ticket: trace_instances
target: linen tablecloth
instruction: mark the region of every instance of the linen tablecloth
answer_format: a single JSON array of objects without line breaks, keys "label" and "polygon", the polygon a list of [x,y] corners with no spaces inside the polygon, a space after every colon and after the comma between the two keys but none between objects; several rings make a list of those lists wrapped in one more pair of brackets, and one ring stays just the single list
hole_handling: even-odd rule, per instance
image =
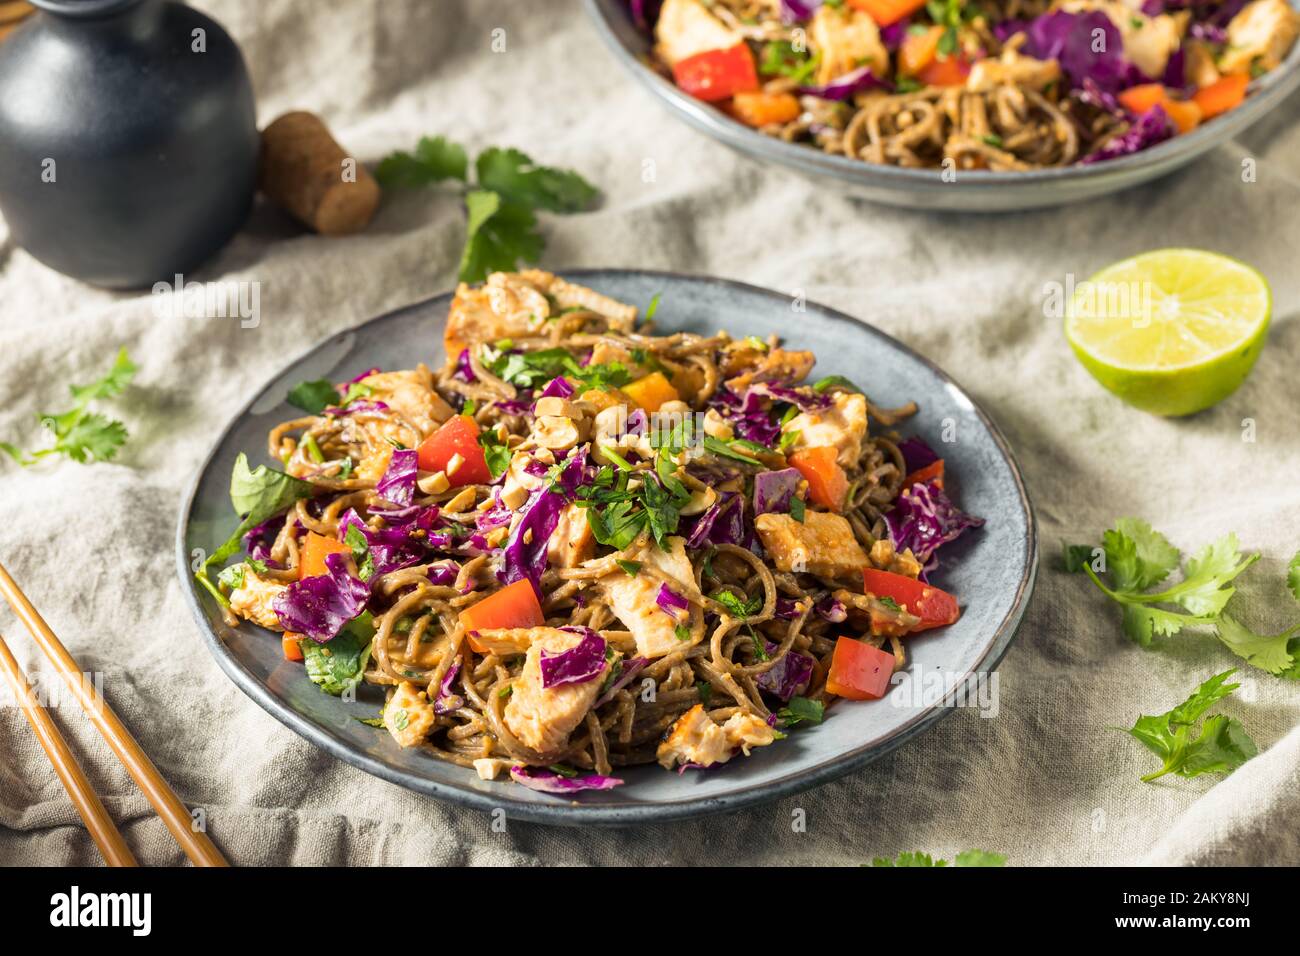
[{"label": "linen tablecloth", "polygon": [[[292,107],[321,112],[345,147],[368,163],[427,134],[445,134],[471,148],[513,144],[542,162],[584,170],[606,197],[597,211],[546,221],[545,268],[646,266],[730,277],[806,295],[879,326],[951,371],[1005,430],[1022,466],[1041,526],[1043,567],[1019,637],[1002,665],[998,716],[959,709],[911,744],[833,784],[729,816],[606,832],[512,823],[498,834],[487,816],[409,793],[326,756],[283,727],[229,683],[205,650],[176,581],[173,534],[181,491],[230,412],[292,356],[326,335],[453,286],[464,220],[454,199],[416,192],[389,196],[368,232],[339,240],[303,234],[273,210],[259,209],[235,240],[191,279],[260,282],[262,321],[156,318],[148,294],[104,293],[50,271],[17,248],[0,225],[0,439],[38,446],[37,414],[65,406],[68,384],[93,379],[124,344],[140,367],[135,386],[113,404],[132,434],[116,462],[86,466],[54,460],[26,470],[0,461],[0,556],[86,669],[103,673],[108,698],[188,804],[204,809],[212,837],[236,864],[852,864],[914,848],[948,857],[971,846],[1004,853],[1012,864],[1300,864],[1300,687],[1243,667],[1244,688],[1219,707],[1242,721],[1262,752],[1230,777],[1139,783],[1154,759],[1115,727],[1175,705],[1205,678],[1238,662],[1210,635],[1181,635],[1144,651],[1125,640],[1114,609],[1083,579],[1059,571],[1058,541],[1092,541],[1120,515],[1143,516],[1187,552],[1230,530],[1265,557],[1244,576],[1246,616],[1258,630],[1279,631],[1300,613],[1281,585],[1286,561],[1300,544],[1300,382],[1297,378],[1300,221],[1300,100],[1293,99],[1244,137],[1158,184],[1071,208],[992,217],[926,214],[879,207],[738,156],[675,121],[613,61],[575,1],[211,0],[198,4],[223,21],[244,48],[264,123]],[[1044,287],[1148,248],[1176,245],[1214,249],[1251,262],[1271,280],[1276,310],[1269,343],[1251,379],[1230,399],[1191,420],[1162,420],[1131,409],[1100,389],[1072,357],[1057,319],[1044,315]],[[97,864],[98,855],[17,708],[0,707],[0,863]],[[176,864],[184,859],[147,803],[73,705],[55,715],[143,863]],[[0,626],[33,674],[45,670],[7,608]]]}]

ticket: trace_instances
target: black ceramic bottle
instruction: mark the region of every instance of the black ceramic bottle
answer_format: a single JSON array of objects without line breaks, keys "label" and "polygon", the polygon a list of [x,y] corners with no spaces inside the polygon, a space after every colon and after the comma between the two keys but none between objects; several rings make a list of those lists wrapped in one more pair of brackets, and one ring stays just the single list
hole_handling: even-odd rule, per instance
[{"label": "black ceramic bottle", "polygon": [[47,265],[93,284],[114,288],[142,287],[190,270],[219,249],[243,223],[253,198],[259,142],[251,84],[239,49],[217,22],[172,0],[31,0],[41,11],[0,46],[0,207],[15,242]]}]

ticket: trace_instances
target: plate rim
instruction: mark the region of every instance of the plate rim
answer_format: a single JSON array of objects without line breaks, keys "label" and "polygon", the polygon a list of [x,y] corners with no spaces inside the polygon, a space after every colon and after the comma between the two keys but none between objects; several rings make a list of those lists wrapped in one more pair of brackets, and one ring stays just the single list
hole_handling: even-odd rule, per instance
[{"label": "plate rim", "polygon": [[[1150,178],[1175,171],[1259,121],[1300,85],[1300,42],[1296,43],[1281,66],[1259,78],[1260,87],[1242,106],[1186,134],[1179,135],[1134,154],[1088,165],[1075,164],[1020,172],[962,171],[953,183],[942,182],[939,170],[901,167],[854,160],[763,135],[685,93],[640,61],[621,41],[608,17],[603,0],[583,0],[584,8],[597,33],[616,60],[669,111],[695,129],[740,152],[797,171],[831,177],[839,181],[867,187],[901,190],[942,186],[969,195],[991,195],[1006,188],[1115,179],[1114,191],[1141,183],[1143,172]],[[1072,200],[1062,196],[1061,204]],[[1296,9],[1296,0],[1287,0]]]},{"label": "plate rim", "polygon": [[[175,536],[176,560],[182,593],[210,655],[235,686],[279,722],[322,751],[355,768],[416,793],[479,811],[503,810],[507,818],[542,824],[615,826],[672,821],[737,810],[808,790],[857,770],[923,733],[956,708],[950,705],[978,673],[996,670],[1017,634],[1036,581],[1039,561],[1037,521],[1020,468],[1000,428],[955,379],[931,360],[874,325],[811,299],[805,305],[834,322],[845,323],[918,361],[965,400],[991,436],[1010,472],[1026,521],[1026,559],[1012,605],[997,626],[979,658],[938,702],[931,704],[886,737],[872,739],[850,751],[767,782],[748,785],[727,794],[648,803],[592,804],[561,800],[544,803],[517,802],[505,791],[489,794],[448,785],[390,765],[352,747],[326,727],[313,722],[275,695],[231,652],[211,626],[191,570],[185,537],[199,486],[224,442],[238,423],[284,373],[339,338],[444,300],[449,303],[455,291],[447,291],[377,315],[322,337],[275,370],[221,428],[192,475],[180,499]],[[766,298],[787,301],[790,297],[772,289],[729,278],[672,271],[629,268],[551,269],[556,276],[590,282],[604,276],[635,276],[727,286]]]}]

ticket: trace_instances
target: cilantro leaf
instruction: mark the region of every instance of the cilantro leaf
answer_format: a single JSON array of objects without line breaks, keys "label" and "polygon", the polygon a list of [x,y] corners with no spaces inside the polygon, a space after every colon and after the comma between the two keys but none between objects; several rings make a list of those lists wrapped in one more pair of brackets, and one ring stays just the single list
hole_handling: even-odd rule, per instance
[{"label": "cilantro leaf", "polygon": [[[942,859],[934,859],[928,854],[917,851],[903,851],[893,860],[877,857],[872,862],[872,867],[892,867],[937,868],[949,867],[949,863]],[[1002,855],[972,848],[957,854],[952,865],[956,867],[1004,867],[1007,859]]]},{"label": "cilantro leaf", "polygon": [[364,610],[359,616],[346,624],[337,636],[323,645],[307,637],[298,642],[303,653],[307,676],[327,693],[339,696],[354,688],[360,683],[371,654],[371,646],[375,631],[372,615]]},{"label": "cilantro leaf", "polygon": [[41,414],[37,417],[54,436],[54,445],[28,454],[10,443],[0,443],[0,448],[22,466],[28,466],[49,455],[61,454],[79,463],[112,460],[129,435],[123,423],[88,409],[92,401],[114,397],[122,393],[133,378],[137,368],[131,361],[125,348],[120,348],[111,368],[102,378],[85,385],[70,385],[69,389],[74,401],[74,407],[66,412]]},{"label": "cilantro leaf", "polygon": [[533,208],[539,208],[558,213],[573,213],[588,208],[597,195],[597,190],[576,172],[538,165],[524,153],[515,149],[490,148],[479,154],[475,162],[478,186],[499,194],[510,202]]},{"label": "cilantro leaf", "polygon": [[480,281],[493,271],[512,271],[520,260],[535,264],[545,243],[538,231],[536,217],[527,206],[506,200],[498,193],[483,189],[474,189],[465,194],[467,214],[466,241],[459,268],[459,278],[467,283]]},{"label": "cilantro leaf", "polygon": [[367,581],[374,575],[375,565],[368,541],[358,525],[350,522],[345,533],[344,542],[350,548],[358,570],[358,576],[363,581]]},{"label": "cilantro leaf", "polygon": [[1287,581],[1288,588],[1297,601],[1300,601],[1300,550],[1292,558],[1289,563],[1287,568],[1288,572]]},{"label": "cilantro leaf", "polygon": [[777,713],[783,727],[792,727],[802,722],[820,724],[824,718],[824,705],[822,701],[814,700],[794,695],[785,707],[781,708]]},{"label": "cilantro leaf", "polygon": [[1300,624],[1277,635],[1269,636],[1257,634],[1226,613],[1220,616],[1215,626],[1218,637],[1233,653],[1241,657],[1249,664],[1276,676],[1300,680]]},{"label": "cilantro leaf", "polygon": [[375,176],[381,186],[403,188],[426,186],[449,179],[466,180],[468,162],[465,149],[440,136],[421,138],[414,152],[396,151],[381,160],[375,170]]},{"label": "cilantro leaf", "polygon": [[[1140,645],[1149,648],[1155,635],[1175,635],[1187,626],[1212,624],[1236,591],[1230,582],[1259,558],[1258,554],[1242,557],[1236,536],[1229,534],[1207,546],[1186,563],[1182,580],[1154,594],[1145,589],[1164,581],[1178,562],[1179,553],[1163,536],[1138,519],[1122,519],[1103,535],[1105,570],[1099,573],[1086,546],[1067,546],[1065,557],[1066,570],[1082,570],[1104,594],[1121,605],[1124,634]],[[1110,583],[1103,582],[1100,573],[1106,573]]]},{"label": "cilantro leaf", "polygon": [[971,849],[955,855],[954,866],[958,867],[973,868],[977,867],[990,868],[1004,867],[1007,859],[1003,855],[977,849]]},{"label": "cilantro leaf", "polygon": [[486,429],[478,435],[478,442],[484,453],[485,460],[493,480],[497,479],[506,472],[509,468],[512,455],[507,443],[498,436],[497,432],[491,429]]},{"label": "cilantro leaf", "polygon": [[326,380],[312,380],[298,383],[286,394],[286,402],[312,415],[318,415],[327,407],[339,402],[339,393],[334,384]]},{"label": "cilantro leaf", "polygon": [[1237,670],[1231,669],[1208,679],[1185,701],[1165,714],[1140,716],[1128,733],[1163,761],[1163,767],[1140,778],[1147,783],[1169,773],[1189,778],[1205,773],[1230,773],[1257,753],[1256,746],[1237,720],[1223,715],[1207,717],[1194,734],[1194,725],[1211,706],[1237,689],[1241,685],[1224,683]]},{"label": "cilantro leaf", "polygon": [[1142,591],[1163,581],[1178,565],[1181,553],[1162,535],[1145,522],[1135,518],[1120,518],[1116,524],[1116,531],[1132,542],[1136,566],[1136,578],[1134,586]]}]

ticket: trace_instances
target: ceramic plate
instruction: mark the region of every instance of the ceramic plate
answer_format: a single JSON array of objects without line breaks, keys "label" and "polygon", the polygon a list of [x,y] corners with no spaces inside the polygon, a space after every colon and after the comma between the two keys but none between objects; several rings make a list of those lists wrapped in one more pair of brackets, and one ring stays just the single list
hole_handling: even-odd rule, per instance
[{"label": "ceramic plate", "polygon": [[753,158],[789,167],[812,178],[832,183],[856,196],[892,205],[921,209],[982,212],[1010,211],[1061,205],[1093,198],[1144,183],[1183,167],[1207,151],[1233,138],[1268,113],[1300,84],[1300,42],[1295,45],[1283,65],[1255,81],[1252,95],[1240,106],[1189,133],[1133,155],[1097,164],[1021,172],[960,171],[953,182],[942,181],[939,170],[903,168],[866,163],[766,136],[730,118],[712,106],[687,95],[648,65],[651,42],[632,22],[625,0],[585,0],[586,8],[603,40],[619,61],[671,111],[696,129]]},{"label": "ceramic plate", "polygon": [[377,318],[316,345],[265,385],[222,431],[182,503],[177,534],[177,569],[203,639],[226,674],[252,699],[311,743],[369,773],[428,795],[485,810],[501,808],[513,818],[561,824],[623,824],[686,817],[736,808],[786,795],[845,774],[917,736],[947,712],[955,694],[995,668],[1011,642],[1032,587],[1036,565],[1035,524],[1019,473],[1000,431],[949,376],[899,342],[841,313],[811,303],[800,313],[779,293],[724,280],[653,272],[611,270],[566,272],[566,276],[622,301],[643,305],[660,292],[659,328],[709,334],[723,327],[735,335],[782,335],[819,356],[815,375],[841,374],[869,388],[872,401],[887,407],[915,400],[921,409],[903,431],[927,437],[946,457],[949,489],[960,506],[988,521],[943,550],[944,566],[935,582],[958,595],[965,609],[956,625],[909,639],[910,663],[893,695],[879,702],[838,702],[820,726],[799,728],[786,740],[707,772],[669,773],[655,765],[621,770],[626,784],[612,791],[584,793],[567,801],[505,782],[484,782],[475,773],[414,749],[400,749],[387,733],[357,721],[377,714],[383,699],[381,688],[364,686],[352,704],[324,694],[307,679],[301,665],[283,661],[278,636],[250,624],[227,627],[214,600],[193,581],[189,563],[196,548],[211,554],[238,524],[228,498],[229,475],[238,453],[247,452],[254,464],[265,461],[266,434],[274,424],[300,414],[283,401],[288,388],[305,379],[344,380],[369,367],[408,368],[420,357],[435,367],[443,361],[442,334],[450,293]]}]

